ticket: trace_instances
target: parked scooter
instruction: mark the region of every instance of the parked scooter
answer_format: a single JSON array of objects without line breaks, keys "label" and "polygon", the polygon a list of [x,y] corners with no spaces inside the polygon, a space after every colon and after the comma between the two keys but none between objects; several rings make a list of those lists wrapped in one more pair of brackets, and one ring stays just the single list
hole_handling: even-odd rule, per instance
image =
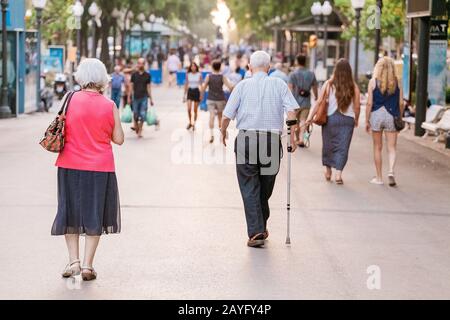
[{"label": "parked scooter", "polygon": [[67,76],[63,73],[58,73],[57,75],[56,73],[54,84],[54,91],[57,96],[59,100],[61,100],[67,92],[68,88],[68,80]]}]

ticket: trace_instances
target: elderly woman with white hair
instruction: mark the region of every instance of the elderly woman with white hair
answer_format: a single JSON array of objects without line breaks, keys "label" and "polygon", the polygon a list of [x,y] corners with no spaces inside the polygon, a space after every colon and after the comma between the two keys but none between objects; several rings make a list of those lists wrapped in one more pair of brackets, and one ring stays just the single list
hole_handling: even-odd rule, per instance
[{"label": "elderly woman with white hair", "polygon": [[[250,57],[250,69],[253,76],[238,83],[232,93],[224,110],[222,126],[222,142],[226,146],[227,129],[231,120],[236,119],[239,133],[235,141],[236,165],[238,181],[244,204],[244,208],[247,222],[248,246],[253,247],[259,247],[264,245],[265,241],[269,235],[267,225],[270,214],[269,202],[280,166],[281,154],[281,135],[284,125],[284,114],[288,114],[288,119],[295,121],[298,105],[287,84],[281,79],[274,77],[267,77],[270,66],[270,55],[263,51],[257,51]],[[292,153],[296,148],[293,135],[291,135]]]},{"label": "elderly woman with white hair", "polygon": [[[84,281],[96,280],[97,275],[93,267],[94,257],[101,235],[119,233],[121,228],[119,195],[115,171],[115,165],[111,142],[120,145],[124,143],[124,134],[120,121],[119,112],[113,101],[105,97],[103,93],[110,80],[104,64],[99,59],[86,59],[81,62],[75,75],[75,79],[83,89],[74,93],[67,108],[65,127],[65,145],[56,162],[58,169],[58,211],[52,227],[51,234],[55,236],[64,235],[69,253],[69,262],[62,274],[63,278],[81,274]],[[84,260],[82,266],[79,257],[79,235],[85,235],[85,245]]]}]

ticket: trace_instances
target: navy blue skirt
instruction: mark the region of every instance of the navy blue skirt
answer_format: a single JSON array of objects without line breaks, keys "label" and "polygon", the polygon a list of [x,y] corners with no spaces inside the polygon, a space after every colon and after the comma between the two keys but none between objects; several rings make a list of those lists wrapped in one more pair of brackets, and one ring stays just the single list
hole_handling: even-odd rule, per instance
[{"label": "navy blue skirt", "polygon": [[322,159],[323,165],[341,171],[345,168],[348,158],[349,150],[354,130],[355,122],[354,118],[344,115],[337,110],[333,115],[329,116],[326,124],[322,128],[322,138],[323,142]]},{"label": "navy blue skirt", "polygon": [[117,181],[115,173],[107,172],[97,172],[58,168],[58,211],[51,230],[51,235],[80,234],[92,236],[99,236],[103,234],[119,233],[121,229],[121,219],[119,198]]}]

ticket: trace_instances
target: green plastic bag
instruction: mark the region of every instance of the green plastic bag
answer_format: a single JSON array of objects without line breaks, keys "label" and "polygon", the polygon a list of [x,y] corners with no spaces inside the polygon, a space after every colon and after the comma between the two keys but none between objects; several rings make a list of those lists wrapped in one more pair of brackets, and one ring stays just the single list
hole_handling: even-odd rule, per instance
[{"label": "green plastic bag", "polygon": [[158,121],[157,122],[157,117],[156,112],[154,107],[151,107],[147,113],[146,121],[149,126],[157,125]]},{"label": "green plastic bag", "polygon": [[130,123],[132,122],[133,114],[130,105],[127,104],[122,112],[121,118],[121,122],[126,123]]}]

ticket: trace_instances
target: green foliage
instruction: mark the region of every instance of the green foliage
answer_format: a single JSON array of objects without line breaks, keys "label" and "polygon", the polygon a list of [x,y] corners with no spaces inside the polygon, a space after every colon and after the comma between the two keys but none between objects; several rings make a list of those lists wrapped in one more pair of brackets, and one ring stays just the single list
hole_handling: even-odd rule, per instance
[{"label": "green foliage", "polygon": [[284,22],[299,20],[304,17],[310,15],[310,9],[314,1],[315,0],[298,0],[294,1],[290,0],[248,0],[244,1],[240,0],[228,0],[227,3],[240,29],[241,33],[246,34],[253,32],[258,34],[260,38],[271,35],[270,29],[265,27],[267,22],[277,16],[281,18],[285,17]]},{"label": "green foliage", "polygon": [[[381,30],[383,37],[392,37],[398,44],[403,42],[406,15],[405,0],[384,0],[381,21]],[[374,49],[374,40],[376,30],[374,26],[376,12],[375,10],[376,0],[367,0],[365,7],[362,11],[361,25],[361,39],[367,50],[368,49]],[[344,31],[342,35],[343,39],[351,39],[356,33],[356,29],[353,23],[355,20],[355,12],[352,7],[350,0],[336,0],[334,1],[336,9],[338,9],[342,16],[344,21]]]},{"label": "green foliage", "polygon": [[[210,13],[217,3],[211,0],[148,0],[144,1],[140,0],[96,0],[96,2],[103,12],[101,21],[106,23],[109,29],[113,21],[110,13],[115,8],[121,10],[133,12],[136,20],[137,15],[142,12],[147,16],[154,14],[157,16],[161,16],[175,24],[185,22],[193,28],[199,24],[203,26],[208,26],[210,30],[201,30],[204,34],[214,31],[211,24],[205,24],[205,20],[210,21]],[[75,2],[72,0],[52,0],[47,2],[47,5],[43,13],[43,21],[42,36],[44,41],[56,44],[65,44],[67,40],[72,37],[72,30],[66,26],[68,22],[72,17],[70,6]],[[85,9],[82,19],[82,33],[84,37],[87,32],[87,22],[89,18],[88,9],[93,0],[83,0]],[[33,16],[27,24],[28,29],[34,29],[36,25],[35,11],[33,9]]]},{"label": "green foliage", "polygon": [[[53,0],[47,2],[47,6],[43,12],[42,21],[42,38],[48,42],[53,43],[65,44],[65,43],[69,38],[71,34],[71,30],[67,26],[67,22],[71,16],[70,6],[74,2],[71,0]],[[27,29],[34,29],[36,25],[36,13],[34,9],[33,14],[31,18],[27,23]]]}]

